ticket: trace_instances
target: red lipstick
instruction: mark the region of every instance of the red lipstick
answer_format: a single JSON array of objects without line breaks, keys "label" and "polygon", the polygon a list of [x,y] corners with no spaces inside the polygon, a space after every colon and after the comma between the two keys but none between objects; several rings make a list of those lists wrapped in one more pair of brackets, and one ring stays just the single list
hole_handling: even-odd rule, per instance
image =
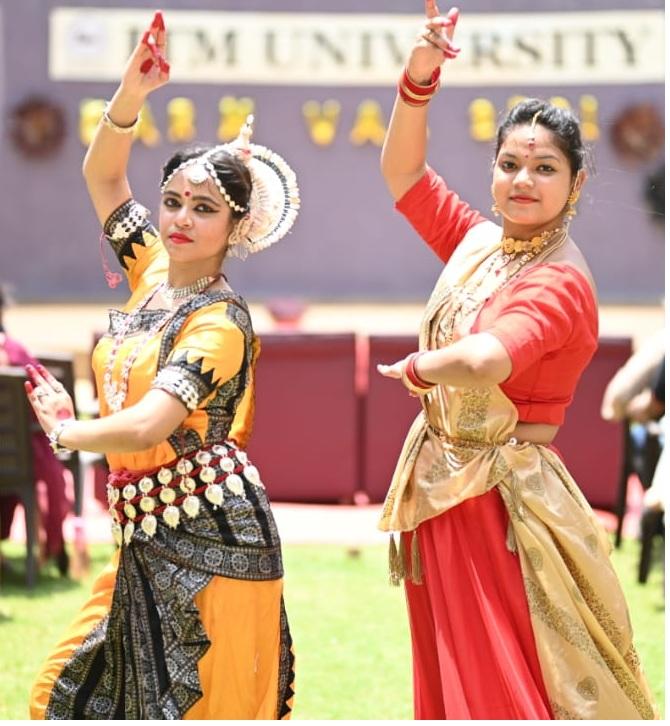
[{"label": "red lipstick", "polygon": [[181,233],[173,233],[169,235],[169,239],[176,244],[185,244],[192,243],[193,239]]}]

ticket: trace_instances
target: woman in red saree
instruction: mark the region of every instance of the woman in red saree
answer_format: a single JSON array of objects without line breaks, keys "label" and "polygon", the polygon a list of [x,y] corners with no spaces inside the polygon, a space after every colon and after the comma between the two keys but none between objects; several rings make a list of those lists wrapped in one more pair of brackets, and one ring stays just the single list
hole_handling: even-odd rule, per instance
[{"label": "woman in red saree", "polygon": [[391,549],[392,576],[405,580],[413,647],[415,711],[416,719],[548,719],[655,718],[655,708],[634,648],[626,603],[609,560],[609,540],[551,444],[579,378],[596,349],[598,322],[594,284],[586,262],[567,230],[586,175],[578,122],[572,113],[532,98],[512,108],[498,131],[492,189],[500,224],[493,223],[458,198],[426,163],[427,107],[437,89],[441,64],[459,53],[452,42],[459,10],[441,16],[434,0],[426,0],[426,23],[406,63],[382,156],[382,171],[398,208],[446,265],[429,301],[420,330],[419,351],[390,366],[380,366],[380,373],[398,379],[421,400],[423,410],[410,429],[383,509],[381,529],[402,532],[399,550]]}]

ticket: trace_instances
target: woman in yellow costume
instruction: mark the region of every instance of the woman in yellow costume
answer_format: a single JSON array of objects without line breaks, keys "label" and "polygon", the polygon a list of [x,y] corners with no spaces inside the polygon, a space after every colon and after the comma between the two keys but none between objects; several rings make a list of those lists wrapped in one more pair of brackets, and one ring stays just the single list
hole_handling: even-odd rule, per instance
[{"label": "woman in yellow costume", "polygon": [[299,204],[295,175],[281,158],[265,148],[249,143],[249,124],[234,144],[178,152],[164,166],[158,232],[148,220],[148,212],[133,199],[126,174],[134,127],[146,96],[169,80],[169,66],[165,58],[166,30],[159,12],[127,64],[120,86],[109,104],[84,162],[84,176],[104,232],[126,273],[131,293],[124,310],[111,310],[109,331],[96,347],[93,361],[101,404],[101,417],[93,421],[75,421],[72,404],[60,384],[43,370],[30,369],[29,398],[53,447],[106,453],[111,471],[108,489],[112,527],[119,549],[94,586],[93,594],[44,665],[33,688],[30,706],[33,719],[276,719],[290,716],[293,688],[293,655],[282,595],[283,570],[279,538],[260,475],[244,452],[253,414],[253,367],[258,347],[245,301],[230,288],[221,272],[224,256],[258,251],[284,236],[293,224]]}]

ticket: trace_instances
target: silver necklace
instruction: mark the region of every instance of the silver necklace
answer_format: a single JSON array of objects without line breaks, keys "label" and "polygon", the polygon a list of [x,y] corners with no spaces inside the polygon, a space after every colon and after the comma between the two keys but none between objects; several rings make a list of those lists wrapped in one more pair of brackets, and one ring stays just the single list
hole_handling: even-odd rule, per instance
[{"label": "silver necklace", "polygon": [[186,298],[204,291],[208,287],[219,278],[219,274],[215,276],[205,276],[198,279],[192,283],[186,286],[177,288],[172,286],[168,281],[162,291],[164,296],[172,302]]}]

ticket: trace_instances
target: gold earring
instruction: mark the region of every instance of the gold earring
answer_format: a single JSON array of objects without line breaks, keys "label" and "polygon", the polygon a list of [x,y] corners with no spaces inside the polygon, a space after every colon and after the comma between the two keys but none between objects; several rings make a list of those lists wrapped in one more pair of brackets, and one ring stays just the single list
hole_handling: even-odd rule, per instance
[{"label": "gold earring", "polygon": [[576,204],[579,199],[580,194],[578,190],[573,189],[567,199],[565,216],[569,219],[571,219],[575,217],[577,213]]}]

